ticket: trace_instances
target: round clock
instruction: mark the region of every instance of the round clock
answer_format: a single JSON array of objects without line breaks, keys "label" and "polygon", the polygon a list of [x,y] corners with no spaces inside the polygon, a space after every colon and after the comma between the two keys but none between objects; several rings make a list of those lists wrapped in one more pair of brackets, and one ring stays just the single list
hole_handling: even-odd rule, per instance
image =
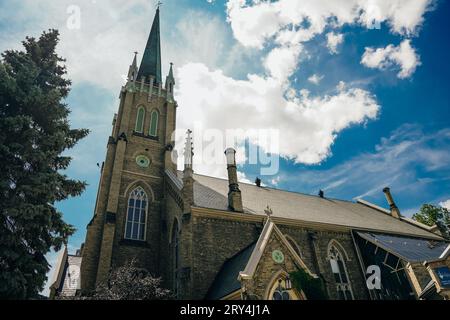
[{"label": "round clock", "polygon": [[150,161],[149,158],[143,155],[140,155],[136,157],[136,162],[138,166],[145,168],[149,166],[150,165]]},{"label": "round clock", "polygon": [[277,263],[283,263],[284,261],[284,254],[279,250],[274,250],[272,253],[272,259]]}]

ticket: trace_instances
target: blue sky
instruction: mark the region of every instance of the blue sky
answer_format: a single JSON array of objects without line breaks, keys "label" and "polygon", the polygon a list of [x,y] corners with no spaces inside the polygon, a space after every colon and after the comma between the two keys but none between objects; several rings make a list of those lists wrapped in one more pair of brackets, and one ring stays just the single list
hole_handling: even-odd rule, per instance
[{"label": "blue sky", "polygon": [[[273,128],[280,131],[280,169],[276,174],[262,177],[263,183],[273,187],[314,194],[323,188],[326,196],[351,200],[361,197],[385,207],[382,188],[389,185],[403,214],[409,216],[425,202],[450,206],[450,91],[448,54],[450,50],[448,14],[450,3],[442,0],[392,1],[283,1],[261,2],[230,0],[205,1],[166,0],[161,9],[163,75],[167,72],[169,62],[175,62],[176,98],[179,104],[177,121],[180,127],[193,127],[195,122],[206,128]],[[74,81],[69,99],[72,126],[90,128],[91,134],[69,153],[74,159],[67,175],[86,181],[90,184],[82,196],[57,204],[67,221],[79,229],[71,239],[69,250],[73,251],[84,241],[86,225],[92,217],[99,176],[97,164],[103,162],[113,114],[118,109],[118,95],[134,51],[143,51],[155,10],[154,0],[124,1],[120,0],[0,1],[0,50],[18,48],[26,35],[38,36],[45,29],[58,28],[61,33],[60,54],[67,58],[68,76]],[[240,167],[242,181],[253,181],[260,173],[260,166],[243,162]],[[194,170],[200,173],[223,176],[226,168],[196,163]],[[54,264],[55,257],[53,253],[48,259]]]}]

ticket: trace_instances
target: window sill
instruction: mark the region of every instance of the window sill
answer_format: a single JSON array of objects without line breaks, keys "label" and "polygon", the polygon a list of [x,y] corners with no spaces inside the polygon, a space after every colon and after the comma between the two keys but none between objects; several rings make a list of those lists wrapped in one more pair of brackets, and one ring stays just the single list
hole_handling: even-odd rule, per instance
[{"label": "window sill", "polygon": [[123,239],[121,239],[119,243],[121,245],[131,246],[138,247],[149,247],[149,245],[146,241],[142,240]]},{"label": "window sill", "polygon": [[159,137],[158,136],[154,136],[146,135],[142,133],[136,132],[134,130],[133,135],[136,136],[144,138],[153,140],[158,141],[159,141]]}]

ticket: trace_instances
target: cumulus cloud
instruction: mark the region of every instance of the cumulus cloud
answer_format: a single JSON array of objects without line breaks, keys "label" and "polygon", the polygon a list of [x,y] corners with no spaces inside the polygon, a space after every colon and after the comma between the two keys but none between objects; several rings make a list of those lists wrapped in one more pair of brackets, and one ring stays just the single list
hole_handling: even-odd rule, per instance
[{"label": "cumulus cloud", "polygon": [[360,63],[370,68],[378,69],[382,70],[390,67],[394,65],[398,66],[400,70],[396,76],[401,79],[410,77],[419,65],[421,65],[420,58],[411,45],[409,39],[406,39],[401,42],[399,46],[389,45],[384,48],[379,48],[375,49],[370,47],[366,47]]},{"label": "cumulus cloud", "polygon": [[[179,68],[177,72],[178,89],[176,97],[180,105],[187,106],[178,109],[181,127],[188,127],[197,122],[201,123],[210,128],[218,129],[223,132],[227,129],[241,129],[246,130],[263,128],[279,130],[280,135],[279,154],[303,163],[317,163],[330,155],[330,148],[338,133],[352,124],[359,124],[371,119],[375,119],[379,110],[379,106],[372,95],[367,91],[356,88],[349,88],[332,95],[310,97],[306,92],[288,97],[284,96],[285,88],[284,81],[279,81],[271,77],[264,77],[252,74],[245,80],[236,80],[225,75],[219,70],[211,70],[202,64],[192,63]],[[268,151],[271,147],[263,141],[251,141]]]},{"label": "cumulus cloud", "polygon": [[308,79],[308,81],[316,85],[318,85],[323,78],[324,76],[322,75],[315,74],[311,75]]},{"label": "cumulus cloud", "polygon": [[447,200],[439,203],[440,206],[449,210],[450,210],[450,199]]},{"label": "cumulus cloud", "polygon": [[337,34],[333,32],[329,32],[326,36],[327,40],[327,46],[330,52],[330,53],[334,54],[338,53],[337,47],[343,42],[343,38],[344,38],[343,34]]},{"label": "cumulus cloud", "polygon": [[[21,49],[21,40],[28,36],[39,36],[40,32],[49,28],[57,28],[62,36],[57,51],[67,60],[68,76],[74,83],[87,82],[118,93],[123,83],[135,51],[139,51],[138,60],[142,57],[143,52],[151,26],[155,8],[146,0],[125,1],[121,0],[101,1],[64,0],[57,1],[46,0],[39,1],[23,0],[18,11],[15,3],[0,3],[0,18],[10,26],[11,31],[0,33],[0,51],[12,48]],[[162,68],[166,72],[170,62],[179,65],[189,62],[200,61],[210,67],[217,67],[223,56],[227,24],[218,17],[205,12],[186,9],[182,16],[168,28],[161,26],[162,38]],[[79,10],[79,29],[73,19],[78,17],[73,14]],[[167,20],[167,13],[162,11],[161,21]],[[12,11],[17,12],[17,15],[9,16],[5,14]]]},{"label": "cumulus cloud", "polygon": [[414,35],[423,22],[423,16],[430,6],[433,0],[420,0],[414,1],[394,0],[390,1],[376,0],[372,1],[360,0],[350,0],[346,1],[330,0],[325,1],[309,0],[302,1],[292,0],[281,0],[276,2],[258,1],[249,2],[244,0],[228,0],[227,5],[228,18],[234,33],[235,38],[245,46],[262,47],[266,41],[274,37],[279,44],[295,44],[308,41],[318,34],[322,34],[327,27],[337,28],[347,24],[357,24],[370,28],[376,23],[387,23],[390,27],[391,32],[403,35]]}]

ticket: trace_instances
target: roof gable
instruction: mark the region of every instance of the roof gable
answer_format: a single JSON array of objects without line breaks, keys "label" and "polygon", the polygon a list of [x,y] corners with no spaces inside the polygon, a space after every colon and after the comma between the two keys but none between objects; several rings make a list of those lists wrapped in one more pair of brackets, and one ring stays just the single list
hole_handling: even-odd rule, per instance
[{"label": "roof gable", "polygon": [[318,276],[312,273],[292,246],[270,217],[269,217],[266,222],[257,242],[249,259],[244,270],[239,273],[239,279],[251,279],[254,275],[258,265],[266,249],[266,247],[271,237],[277,235],[282,245],[285,247],[297,266],[305,270],[309,274],[313,277],[317,277]]}]

